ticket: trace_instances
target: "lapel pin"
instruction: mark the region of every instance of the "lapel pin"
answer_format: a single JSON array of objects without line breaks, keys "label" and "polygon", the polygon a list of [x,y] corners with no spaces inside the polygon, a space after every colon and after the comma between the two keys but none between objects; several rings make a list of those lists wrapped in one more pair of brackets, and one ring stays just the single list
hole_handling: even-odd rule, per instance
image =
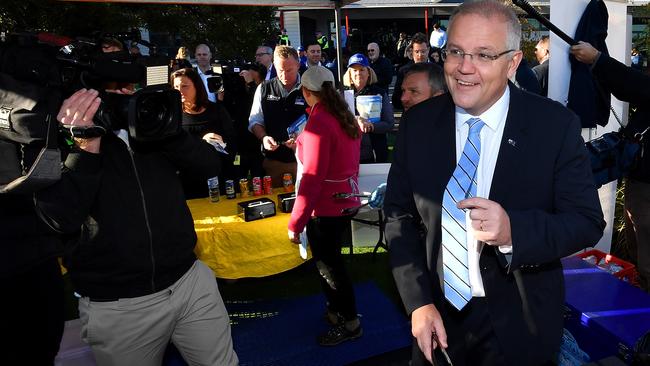
[{"label": "lapel pin", "polygon": [[508,144],[512,145],[514,148],[516,145],[516,141],[512,140],[513,139],[508,139]]}]

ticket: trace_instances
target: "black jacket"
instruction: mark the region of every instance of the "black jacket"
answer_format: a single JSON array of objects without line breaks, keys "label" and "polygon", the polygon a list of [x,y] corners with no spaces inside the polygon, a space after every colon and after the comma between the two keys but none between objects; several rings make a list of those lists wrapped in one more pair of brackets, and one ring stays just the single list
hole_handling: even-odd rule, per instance
[{"label": "black jacket", "polygon": [[218,175],[220,163],[216,150],[207,143],[193,138],[186,133],[148,146],[131,141],[132,151],[117,136],[110,134],[102,137],[100,154],[93,154],[79,150],[72,151],[67,157],[61,181],[37,194],[37,206],[53,228],[63,232],[76,233],[75,238],[66,244],[64,262],[70,273],[76,291],[85,296],[102,299],[126,298],[146,295],[162,290],[177,281],[190,267],[196,259],[193,251],[196,241],[193,220],[185,201],[177,170],[207,177]]},{"label": "black jacket", "polygon": [[[569,87],[567,107],[576,113],[580,118],[582,128],[592,128],[598,125],[604,126],[608,123],[611,100],[610,92],[603,86],[594,81],[590,74],[589,66],[576,60],[571,54],[569,58],[571,65],[571,75]],[[579,41],[586,41],[602,52],[608,55],[607,47],[605,41],[607,35],[608,17],[607,7],[602,0],[591,0],[585,10],[576,29],[574,40]]]},{"label": "black jacket", "polygon": [[[633,111],[625,131],[630,136],[642,132],[650,126],[650,76],[625,65],[614,59],[601,53],[601,55],[593,66],[592,71],[596,79],[603,85],[610,89],[613,95],[621,101],[629,102]],[[644,134],[642,155],[638,162],[636,167],[629,173],[629,177],[646,183],[650,183],[650,130]]]},{"label": "black jacket", "polygon": [[0,227],[2,251],[0,262],[0,278],[6,278],[24,273],[61,253],[60,241],[59,236],[38,218],[34,205],[33,195],[1,194],[0,199]]},{"label": "black jacket", "polygon": [[[33,194],[22,194],[9,193],[0,195],[0,244],[2,248],[2,254],[0,258],[0,278],[7,278],[24,273],[52,258],[62,254],[59,235],[50,228],[39,218],[35,209]],[[21,144],[4,139],[0,139],[0,184],[6,184],[16,179],[23,169],[30,167],[41,148],[40,146]]]}]

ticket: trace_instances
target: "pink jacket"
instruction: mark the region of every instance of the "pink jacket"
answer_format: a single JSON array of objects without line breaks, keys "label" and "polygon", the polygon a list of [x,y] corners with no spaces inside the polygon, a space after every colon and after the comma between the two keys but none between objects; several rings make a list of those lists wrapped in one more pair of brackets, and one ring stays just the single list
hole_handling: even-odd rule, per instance
[{"label": "pink jacket", "polygon": [[343,199],[334,199],[332,194],[342,192],[349,193],[353,192],[352,184],[356,188],[358,179],[360,150],[360,138],[353,139],[346,134],[336,119],[321,104],[316,104],[311,109],[309,118],[304,130],[297,139],[296,144],[297,157],[303,165],[303,173],[296,199],[288,226],[289,230],[297,233],[302,232],[311,216],[342,216],[341,209],[355,207],[360,204],[359,198]]}]

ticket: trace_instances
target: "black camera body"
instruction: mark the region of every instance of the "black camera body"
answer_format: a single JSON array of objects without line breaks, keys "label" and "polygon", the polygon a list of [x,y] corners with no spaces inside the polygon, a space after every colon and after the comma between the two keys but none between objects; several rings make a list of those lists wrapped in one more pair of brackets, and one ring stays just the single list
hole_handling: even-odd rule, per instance
[{"label": "black camera body", "polygon": [[[145,67],[122,52],[102,53],[100,47],[101,39],[73,39],[45,34],[13,33],[0,41],[0,145],[4,157],[0,164],[0,193],[25,193],[34,192],[60,179],[55,172],[60,172],[60,155],[58,144],[59,137],[72,133],[76,137],[91,137],[100,136],[112,130],[126,129],[133,139],[141,141],[157,141],[180,133],[182,117],[180,93],[167,86],[148,86],[130,95],[111,94],[103,92],[107,83],[142,83],[145,78]],[[56,118],[63,99],[82,88],[98,89],[101,93],[102,103],[93,121],[95,125],[89,128],[70,126],[59,126]]]},{"label": "black camera body", "polygon": [[[93,121],[95,126],[86,131],[78,128],[74,136],[83,137],[92,137],[103,134],[107,131],[123,129],[127,130],[132,138],[149,141],[163,139],[180,131],[182,116],[180,94],[168,86],[147,86],[132,95],[122,95],[104,92],[105,87],[111,84],[119,87],[125,85],[145,82],[146,68],[142,62],[138,62],[125,52],[102,53],[100,48],[101,38],[95,39],[79,38],[72,40],[59,37],[61,43],[69,42],[62,46],[42,42],[40,35],[30,34],[11,34],[8,41],[0,45],[0,72],[11,76],[18,81],[29,84],[34,88],[54,88],[60,91],[61,100],[81,88],[95,89],[99,91],[102,103]],[[69,126],[63,126],[62,132],[70,131]],[[132,36],[131,32],[121,36]],[[153,126],[156,120],[159,125]],[[160,135],[153,135],[154,131]]]}]

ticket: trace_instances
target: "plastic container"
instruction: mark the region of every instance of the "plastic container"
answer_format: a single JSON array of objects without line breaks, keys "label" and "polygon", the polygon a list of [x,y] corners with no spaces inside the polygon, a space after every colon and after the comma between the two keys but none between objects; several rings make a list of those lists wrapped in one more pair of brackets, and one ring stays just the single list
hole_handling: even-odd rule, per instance
[{"label": "plastic container", "polygon": [[[616,277],[628,281],[626,282],[634,283],[635,279],[634,273],[636,273],[635,265],[609,254],[596,249],[592,249],[576,255],[576,256],[593,264],[599,268],[608,271]],[[593,259],[595,259],[595,263],[593,263]]]}]

